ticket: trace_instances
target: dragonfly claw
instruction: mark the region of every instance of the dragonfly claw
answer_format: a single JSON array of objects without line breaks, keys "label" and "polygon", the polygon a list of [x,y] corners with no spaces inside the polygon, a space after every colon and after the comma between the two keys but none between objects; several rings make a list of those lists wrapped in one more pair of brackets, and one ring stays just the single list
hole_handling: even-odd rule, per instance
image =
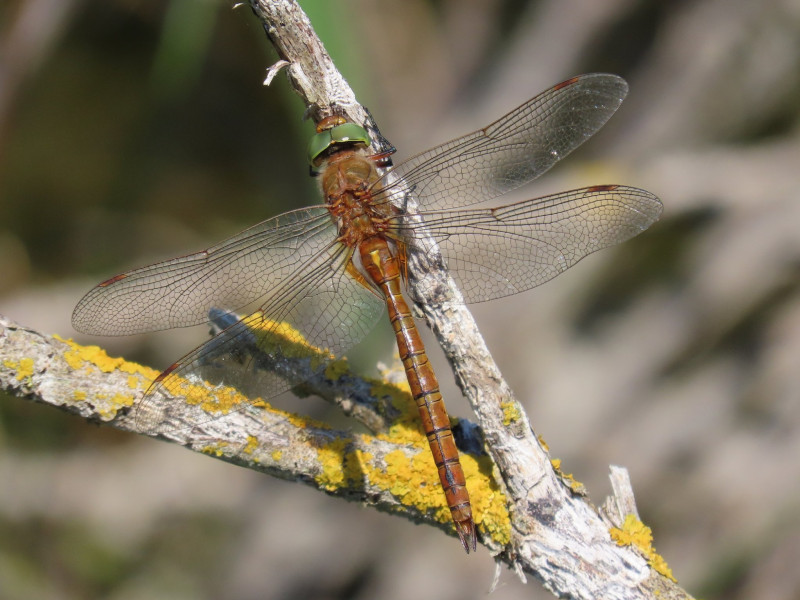
[{"label": "dragonfly claw", "polygon": [[454,521],[456,531],[467,554],[469,554],[471,549],[475,553],[477,540],[475,525],[472,519],[468,518],[467,520],[459,521]]}]

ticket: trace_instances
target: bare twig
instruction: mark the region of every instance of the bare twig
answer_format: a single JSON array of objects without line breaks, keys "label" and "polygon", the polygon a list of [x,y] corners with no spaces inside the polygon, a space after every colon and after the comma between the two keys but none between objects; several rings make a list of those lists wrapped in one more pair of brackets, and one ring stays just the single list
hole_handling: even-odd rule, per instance
[{"label": "bare twig", "polygon": [[603,511],[610,524],[616,527],[623,527],[626,516],[631,515],[638,519],[639,515],[634,496],[631,481],[628,471],[623,467],[611,465],[609,476],[612,487],[612,495],[606,498],[603,507]]}]

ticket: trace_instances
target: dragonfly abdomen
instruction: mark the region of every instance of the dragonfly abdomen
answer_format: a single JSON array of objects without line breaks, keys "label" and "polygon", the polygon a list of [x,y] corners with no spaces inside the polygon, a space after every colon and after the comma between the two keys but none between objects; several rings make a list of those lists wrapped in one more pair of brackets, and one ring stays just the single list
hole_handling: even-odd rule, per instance
[{"label": "dragonfly abdomen", "polygon": [[461,542],[467,552],[476,548],[476,535],[465,478],[453,436],[448,415],[439,388],[438,381],[430,363],[420,336],[401,290],[400,261],[392,253],[388,243],[382,236],[375,236],[363,241],[359,248],[361,263],[370,278],[383,292],[412,395],[417,405],[446,499]]}]

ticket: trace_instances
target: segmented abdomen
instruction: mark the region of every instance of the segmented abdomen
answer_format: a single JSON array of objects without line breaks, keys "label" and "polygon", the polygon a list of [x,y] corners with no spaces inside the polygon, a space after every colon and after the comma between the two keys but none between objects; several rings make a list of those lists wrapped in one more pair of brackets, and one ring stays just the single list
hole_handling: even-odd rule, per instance
[{"label": "segmented abdomen", "polygon": [[413,397],[418,407],[423,425],[457,532],[466,551],[474,550],[476,546],[476,534],[464,475],[450,425],[449,418],[439,388],[437,379],[428,359],[425,349],[401,289],[400,265],[384,238],[377,236],[363,241],[359,248],[362,265],[372,280],[383,292],[397,341],[400,357],[403,363]]}]

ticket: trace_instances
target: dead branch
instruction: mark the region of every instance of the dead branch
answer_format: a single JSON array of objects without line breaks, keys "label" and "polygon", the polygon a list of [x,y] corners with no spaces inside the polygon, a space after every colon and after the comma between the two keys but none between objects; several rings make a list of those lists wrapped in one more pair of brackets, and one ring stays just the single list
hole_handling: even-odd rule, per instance
[{"label": "dead branch", "polygon": [[[548,454],[539,443],[521,406],[502,377],[454,283],[429,257],[416,254],[410,258],[410,283],[418,290],[444,290],[451,302],[423,302],[419,307],[453,367],[459,385],[477,415],[486,440],[486,448],[493,460],[509,502],[512,536],[499,558],[535,576],[556,595],[580,598],[650,598],[654,597],[685,598],[688,594],[652,569],[639,556],[612,541],[606,524],[596,510],[582,497],[576,496],[552,466]],[[339,75],[299,6],[291,1],[250,0],[253,8],[283,60],[291,64],[287,68],[292,85],[306,100],[312,114],[324,114],[325,108],[354,97],[343,78]],[[350,114],[358,122],[365,122]]]},{"label": "dead branch", "polygon": [[[329,494],[364,503],[386,512],[401,515],[415,522],[433,525],[453,534],[450,514],[438,489],[438,474],[430,460],[426,439],[419,430],[414,403],[405,388],[383,382],[359,378],[341,364],[336,365],[334,383],[312,379],[304,383],[305,392],[329,397],[337,381],[363,397],[352,414],[366,424],[382,423],[387,415],[379,412],[387,406],[393,422],[377,436],[335,430],[320,422],[276,409],[261,401],[244,409],[211,419],[205,406],[190,406],[176,398],[163,398],[176,427],[154,436],[213,457],[285,479],[305,483]],[[138,434],[130,408],[139,401],[158,371],[121,359],[110,357],[100,348],[34,332],[0,315],[0,389],[14,395],[53,406],[88,420]],[[504,499],[489,476],[488,457],[465,457],[474,483],[484,489],[484,525],[488,531],[499,531],[508,526]],[[503,543],[486,538],[485,543],[496,552],[501,551]],[[352,408],[354,400],[350,397],[343,408]],[[369,398],[363,393],[366,389],[376,390]],[[208,397],[213,399],[215,390],[208,387]],[[334,397],[343,396],[340,388]]]}]

